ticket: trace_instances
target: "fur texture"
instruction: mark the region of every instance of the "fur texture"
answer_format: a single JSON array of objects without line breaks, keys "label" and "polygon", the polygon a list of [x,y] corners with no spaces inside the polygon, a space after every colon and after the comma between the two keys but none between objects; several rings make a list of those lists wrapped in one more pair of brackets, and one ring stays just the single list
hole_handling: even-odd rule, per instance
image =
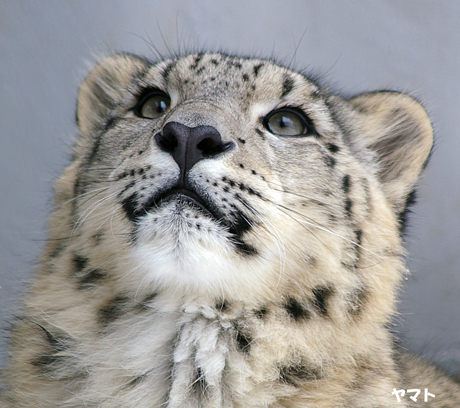
[{"label": "fur texture", "polygon": [[[436,371],[396,351],[389,330],[399,285],[405,272],[399,220],[432,147],[432,126],[423,108],[411,97],[395,92],[367,93],[345,100],[319,87],[306,77],[266,60],[238,58],[217,54],[196,54],[154,63],[133,55],[121,54],[104,59],[84,81],[79,92],[77,117],[80,132],[73,161],[56,184],[56,205],[50,220],[49,241],[23,307],[23,317],[16,322],[11,339],[11,362],[4,375],[8,386],[3,392],[3,407],[134,407],[138,408],[167,407],[322,407],[460,407],[460,386]],[[398,403],[393,389],[427,388],[436,397],[415,402],[406,396]]]}]

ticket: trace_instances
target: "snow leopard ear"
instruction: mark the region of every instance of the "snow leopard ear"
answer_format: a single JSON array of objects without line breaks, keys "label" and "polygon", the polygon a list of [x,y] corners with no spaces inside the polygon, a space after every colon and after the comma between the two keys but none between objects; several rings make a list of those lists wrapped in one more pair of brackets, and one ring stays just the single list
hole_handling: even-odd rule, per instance
[{"label": "snow leopard ear", "polygon": [[404,211],[409,194],[413,191],[417,180],[427,161],[433,145],[433,129],[429,118],[425,110],[418,101],[407,95],[396,92],[383,91],[381,92],[363,93],[349,100],[357,113],[359,130],[366,146],[376,154],[379,165],[378,173],[385,193],[398,214]]},{"label": "snow leopard ear", "polygon": [[83,136],[88,137],[96,130],[105,125],[111,112],[123,98],[127,88],[135,76],[144,72],[151,65],[148,61],[134,55],[128,54],[116,54],[102,60],[90,73],[81,86],[78,94],[77,111],[77,123]]}]

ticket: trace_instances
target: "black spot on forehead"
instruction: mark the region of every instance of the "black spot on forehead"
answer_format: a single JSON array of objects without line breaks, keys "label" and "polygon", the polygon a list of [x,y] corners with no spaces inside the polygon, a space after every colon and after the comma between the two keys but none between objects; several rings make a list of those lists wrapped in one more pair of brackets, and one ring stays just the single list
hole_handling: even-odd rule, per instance
[{"label": "black spot on forehead", "polygon": [[261,68],[264,66],[264,63],[260,63],[256,65],[253,68],[253,72],[255,77],[257,77]]},{"label": "black spot on forehead", "polygon": [[287,74],[284,75],[283,85],[282,89],[281,98],[283,98],[289,94],[292,90],[294,85],[294,80]]},{"label": "black spot on forehead", "polygon": [[199,53],[201,54],[198,54],[194,57],[193,62],[190,66],[190,69],[195,70],[198,66],[203,57],[203,54]]},{"label": "black spot on forehead", "polygon": [[167,79],[172,69],[177,65],[177,61],[171,61],[164,69],[162,73],[163,78],[166,79]]},{"label": "black spot on forehead", "polygon": [[231,66],[236,67],[234,68],[240,69],[242,68],[242,64],[238,61],[233,60],[229,60],[228,64]]}]

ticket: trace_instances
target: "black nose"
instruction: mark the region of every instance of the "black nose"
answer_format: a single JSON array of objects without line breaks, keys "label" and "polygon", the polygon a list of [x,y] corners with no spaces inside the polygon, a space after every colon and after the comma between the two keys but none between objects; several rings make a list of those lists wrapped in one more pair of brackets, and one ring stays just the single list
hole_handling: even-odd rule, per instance
[{"label": "black nose", "polygon": [[211,158],[230,149],[234,144],[231,142],[223,144],[220,133],[214,127],[210,126],[199,126],[191,128],[180,123],[176,122],[169,122],[163,127],[163,131],[155,136],[155,140],[158,146],[164,151],[170,153],[180,168],[183,181],[190,168],[202,159]]}]

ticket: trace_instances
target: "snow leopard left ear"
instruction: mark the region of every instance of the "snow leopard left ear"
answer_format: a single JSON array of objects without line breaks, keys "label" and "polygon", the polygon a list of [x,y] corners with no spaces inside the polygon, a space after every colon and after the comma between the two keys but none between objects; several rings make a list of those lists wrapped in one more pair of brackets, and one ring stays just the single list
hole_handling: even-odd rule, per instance
[{"label": "snow leopard left ear", "polygon": [[407,198],[414,188],[417,180],[427,161],[433,145],[433,129],[429,118],[425,110],[418,101],[407,95],[396,92],[383,91],[379,92],[363,93],[349,100],[357,115],[360,138],[370,150],[376,153],[379,166],[378,174],[385,194],[392,204],[395,212],[399,214],[405,209]]},{"label": "snow leopard left ear", "polygon": [[127,88],[136,76],[145,71],[150,65],[148,61],[137,56],[130,54],[120,53],[105,58],[92,70],[83,83],[80,88],[78,96],[77,109],[77,121],[81,134],[85,137],[91,137],[93,132],[100,129],[106,122],[110,113],[117,105],[122,100]]}]

